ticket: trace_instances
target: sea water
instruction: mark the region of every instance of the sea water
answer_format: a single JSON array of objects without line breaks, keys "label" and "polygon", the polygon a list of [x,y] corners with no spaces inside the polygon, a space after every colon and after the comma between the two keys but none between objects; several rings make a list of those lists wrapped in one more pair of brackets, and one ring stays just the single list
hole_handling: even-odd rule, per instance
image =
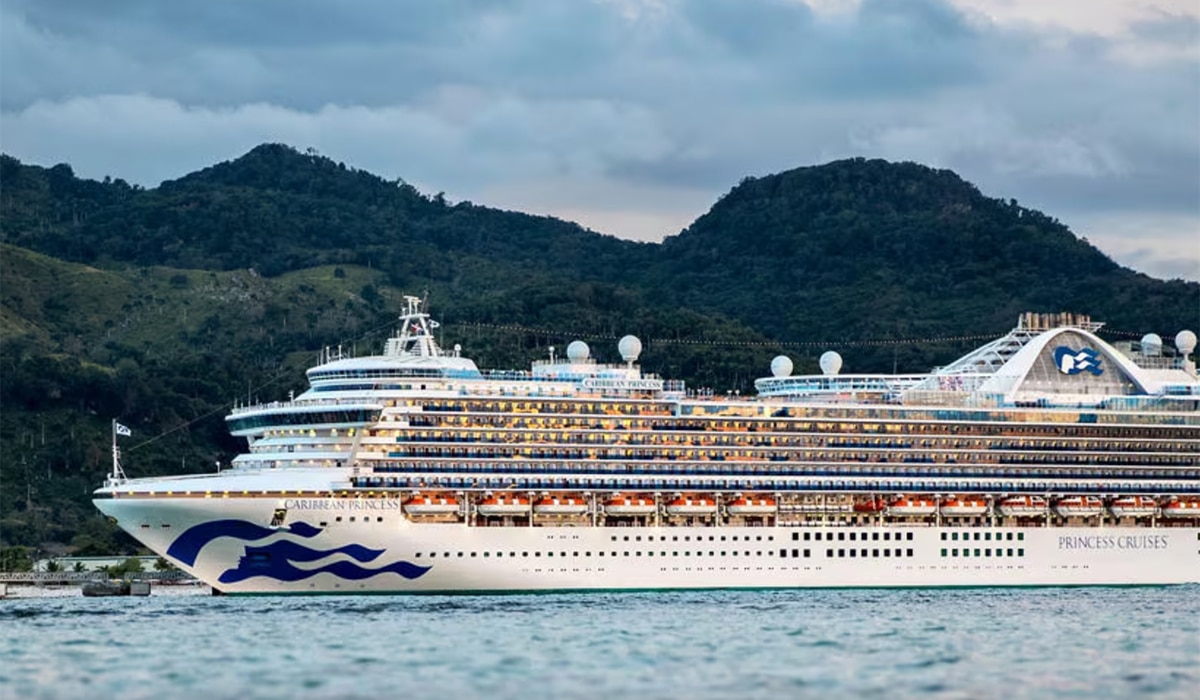
[{"label": "sea water", "polygon": [[148,598],[83,598],[78,595],[0,600],[0,698],[406,698],[650,698],[1029,698],[1200,698],[1200,586],[1155,588],[719,591],[433,597],[222,597],[155,594]]}]

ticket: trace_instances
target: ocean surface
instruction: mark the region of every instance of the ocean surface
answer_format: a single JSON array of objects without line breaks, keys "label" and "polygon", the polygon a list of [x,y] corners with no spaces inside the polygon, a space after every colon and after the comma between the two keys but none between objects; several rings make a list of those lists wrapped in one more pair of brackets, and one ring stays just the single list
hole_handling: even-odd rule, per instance
[{"label": "ocean surface", "polygon": [[118,698],[122,700],[185,698],[681,698],[692,700],[715,698],[1200,698],[1200,586],[1154,588],[748,591],[522,595],[485,597],[216,597],[155,591],[149,598],[82,598],[77,590],[55,596],[0,599],[0,698]]}]

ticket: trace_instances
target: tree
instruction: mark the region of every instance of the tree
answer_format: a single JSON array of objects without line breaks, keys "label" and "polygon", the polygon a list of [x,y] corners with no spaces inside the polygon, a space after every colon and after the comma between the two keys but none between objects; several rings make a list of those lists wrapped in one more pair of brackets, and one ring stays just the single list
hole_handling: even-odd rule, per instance
[{"label": "tree", "polygon": [[30,557],[29,548],[22,546],[10,546],[0,548],[0,570],[11,572],[24,572],[32,570],[33,562]]}]

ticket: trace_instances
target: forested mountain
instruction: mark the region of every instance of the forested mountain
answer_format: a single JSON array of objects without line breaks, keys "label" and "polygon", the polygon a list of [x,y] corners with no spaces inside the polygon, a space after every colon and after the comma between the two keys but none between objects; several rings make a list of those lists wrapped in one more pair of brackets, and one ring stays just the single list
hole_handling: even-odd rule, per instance
[{"label": "forested mountain", "polygon": [[147,190],[118,180],[77,179],[67,164],[43,169],[0,155],[0,545],[60,548],[70,543],[85,554],[131,546],[100,519],[86,498],[108,469],[108,420],[117,417],[136,430],[126,454],[130,474],[206,470],[239,447],[224,432],[223,415],[235,398],[273,400],[303,386],[303,371],[324,344],[377,352],[405,293],[426,293],[447,337],[483,366],[519,367],[576,337],[587,339],[602,357],[613,358],[615,338],[632,331],[648,342],[642,361],[648,370],[722,390],[749,392],[775,353],[788,352],[807,371],[822,350],[864,340],[847,359],[847,370],[920,370],[948,361],[975,344],[881,343],[949,335],[1003,334],[1021,310],[1090,312],[1116,329],[1167,334],[1200,324],[1200,284],[1158,281],[1119,266],[1047,215],[984,195],[956,175],[909,163],[848,160],[742,181],[681,234],[658,244],[634,243],[587,231],[572,223],[458,203],[287,146],[267,144],[239,157]]},{"label": "forested mountain", "polygon": [[[710,309],[746,320],[764,333],[778,338],[925,337],[953,333],[984,333],[1008,327],[1021,311],[1061,309],[1087,313],[1117,329],[1165,331],[1195,326],[1200,315],[1200,286],[1194,283],[1166,282],[1123,268],[1054,219],[1013,202],[987,197],[953,173],[916,164],[854,159],[743,181],[680,235],[666,240],[645,282],[656,294],[690,308]],[[907,348],[908,362],[914,371],[944,360],[943,348]]]}]

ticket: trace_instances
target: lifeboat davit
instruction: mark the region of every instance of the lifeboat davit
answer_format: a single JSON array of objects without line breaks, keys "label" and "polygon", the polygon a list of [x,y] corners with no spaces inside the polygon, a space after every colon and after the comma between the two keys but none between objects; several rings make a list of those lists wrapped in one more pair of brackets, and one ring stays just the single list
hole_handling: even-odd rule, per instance
[{"label": "lifeboat davit", "polygon": [[730,514],[736,516],[755,516],[774,515],[777,509],[777,504],[774,498],[750,495],[751,496],[738,496],[728,504],[727,509]]},{"label": "lifeboat davit", "polygon": [[924,516],[933,515],[937,510],[937,501],[931,497],[917,497],[899,496],[890,502],[887,513],[894,516]]},{"label": "lifeboat davit", "polygon": [[404,504],[404,511],[410,515],[434,515],[455,514],[459,512],[459,504],[455,496],[440,494],[418,494],[409,498]]},{"label": "lifeboat davit", "polygon": [[528,499],[517,495],[489,495],[488,495],[476,505],[478,513],[485,516],[503,516],[526,515],[530,512],[530,503]]},{"label": "lifeboat davit", "polygon": [[1046,499],[1040,496],[1013,496],[1003,499],[999,505],[999,512],[1005,517],[1032,517],[1045,515],[1047,508]]},{"label": "lifeboat davit", "polygon": [[1173,498],[1163,505],[1161,512],[1162,517],[1169,518],[1200,518],[1200,499],[1185,499]]},{"label": "lifeboat davit", "polygon": [[678,496],[669,502],[666,507],[667,514],[675,516],[691,516],[716,514],[717,506],[713,498],[702,496]]},{"label": "lifeboat davit", "polygon": [[630,496],[615,494],[607,500],[604,507],[606,514],[614,516],[636,516],[651,515],[655,512],[656,506],[653,498],[648,496]]},{"label": "lifeboat davit", "polygon": [[1114,517],[1120,518],[1125,517],[1151,517],[1157,512],[1157,502],[1152,498],[1141,496],[1124,496],[1116,499],[1112,502],[1110,509]]},{"label": "lifeboat davit", "polygon": [[872,498],[871,500],[858,502],[853,505],[853,511],[861,513],[877,513],[882,512],[887,509],[887,505],[883,498]]},{"label": "lifeboat davit", "polygon": [[588,512],[588,504],[583,498],[574,497],[545,496],[537,500],[533,507],[535,514],[544,515],[579,515]]},{"label": "lifeboat davit", "polygon": [[983,498],[950,496],[941,503],[940,508],[941,515],[948,517],[964,517],[986,515],[988,507],[986,502]]},{"label": "lifeboat davit", "polygon": [[1103,513],[1103,504],[1100,498],[1093,496],[1070,496],[1058,500],[1054,507],[1056,512],[1063,517],[1087,517],[1098,516]]}]

